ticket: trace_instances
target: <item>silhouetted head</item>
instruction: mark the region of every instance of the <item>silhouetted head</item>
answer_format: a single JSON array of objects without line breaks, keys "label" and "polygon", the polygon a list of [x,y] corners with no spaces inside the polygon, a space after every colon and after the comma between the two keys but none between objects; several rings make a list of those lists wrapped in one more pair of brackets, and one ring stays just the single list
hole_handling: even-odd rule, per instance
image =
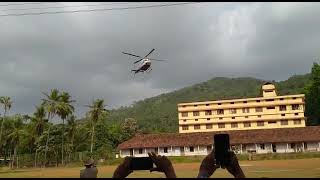
[{"label": "silhouetted head", "polygon": [[93,159],[89,158],[91,159],[86,160],[85,165],[86,167],[90,167],[94,165],[94,163],[95,163]]}]

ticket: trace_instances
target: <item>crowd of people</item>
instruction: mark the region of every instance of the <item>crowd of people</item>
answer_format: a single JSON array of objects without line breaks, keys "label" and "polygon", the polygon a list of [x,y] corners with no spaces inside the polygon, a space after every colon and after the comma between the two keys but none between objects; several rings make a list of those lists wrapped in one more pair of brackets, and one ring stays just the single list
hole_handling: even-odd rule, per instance
[{"label": "crowd of people", "polygon": [[[175,171],[172,164],[170,160],[165,156],[158,155],[153,152],[148,154],[152,160],[156,167],[150,169],[150,173],[155,171],[165,173],[166,178],[177,178]],[[200,166],[199,171],[197,178],[208,178],[213,175],[216,170],[220,167],[216,162],[214,155],[214,151],[213,151],[205,157],[202,162]],[[235,154],[231,150],[229,161],[225,167],[223,165],[221,168],[225,169],[232,175],[236,178],[246,178],[240,166],[237,158]],[[133,172],[130,168],[130,164],[132,157],[126,157],[122,163],[117,167],[113,174],[113,178],[125,178]],[[86,168],[80,171],[80,178],[97,178],[98,170],[95,164],[93,159],[89,159],[85,164]]]}]

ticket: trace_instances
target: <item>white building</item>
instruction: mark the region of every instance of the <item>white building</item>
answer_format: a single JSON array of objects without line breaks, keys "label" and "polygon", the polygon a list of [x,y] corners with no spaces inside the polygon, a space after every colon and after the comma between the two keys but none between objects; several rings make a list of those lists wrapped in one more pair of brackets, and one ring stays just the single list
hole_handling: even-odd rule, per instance
[{"label": "white building", "polygon": [[231,148],[237,153],[256,153],[260,154],[267,153],[274,153],[309,152],[320,151],[320,126],[310,126],[308,127],[295,128],[275,129],[245,130],[233,131],[208,132],[196,133],[187,133],[181,134],[177,133],[157,134],[151,134],[139,135],[123,143],[118,146],[120,157],[132,156],[135,157],[146,157],[148,152],[155,152],[161,155],[170,156],[184,156],[207,155],[213,149],[213,138],[214,134],[223,133],[229,133]]}]

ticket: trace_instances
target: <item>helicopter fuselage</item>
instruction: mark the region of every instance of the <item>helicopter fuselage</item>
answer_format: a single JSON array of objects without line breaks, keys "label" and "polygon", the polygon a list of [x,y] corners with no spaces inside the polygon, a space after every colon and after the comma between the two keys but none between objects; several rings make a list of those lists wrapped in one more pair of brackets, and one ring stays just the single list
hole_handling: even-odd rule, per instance
[{"label": "helicopter fuselage", "polygon": [[148,59],[143,59],[143,61],[140,67],[136,70],[131,70],[135,72],[135,74],[140,72],[144,72],[148,70],[149,70],[149,69],[151,65],[151,61]]},{"label": "helicopter fuselage", "polygon": [[142,64],[140,68],[138,69],[141,71],[145,71],[149,69],[151,65],[151,61],[148,59],[144,59]]}]

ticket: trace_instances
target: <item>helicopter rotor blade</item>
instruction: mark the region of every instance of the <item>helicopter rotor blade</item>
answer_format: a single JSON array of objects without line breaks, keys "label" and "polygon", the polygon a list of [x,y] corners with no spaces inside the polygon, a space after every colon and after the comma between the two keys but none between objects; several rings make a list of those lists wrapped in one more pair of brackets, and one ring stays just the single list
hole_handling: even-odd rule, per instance
[{"label": "helicopter rotor blade", "polygon": [[143,58],[145,58],[151,54],[155,49],[153,49]]},{"label": "helicopter rotor blade", "polygon": [[122,52],[124,54],[136,57],[143,58],[141,56],[135,55],[130,53]]},{"label": "helicopter rotor blade", "polygon": [[135,64],[141,61],[142,59],[143,61],[143,58],[139,60],[134,62],[134,64]]},{"label": "helicopter rotor blade", "polygon": [[149,60],[158,61],[165,61],[167,60],[162,60],[156,59],[148,58]]}]

